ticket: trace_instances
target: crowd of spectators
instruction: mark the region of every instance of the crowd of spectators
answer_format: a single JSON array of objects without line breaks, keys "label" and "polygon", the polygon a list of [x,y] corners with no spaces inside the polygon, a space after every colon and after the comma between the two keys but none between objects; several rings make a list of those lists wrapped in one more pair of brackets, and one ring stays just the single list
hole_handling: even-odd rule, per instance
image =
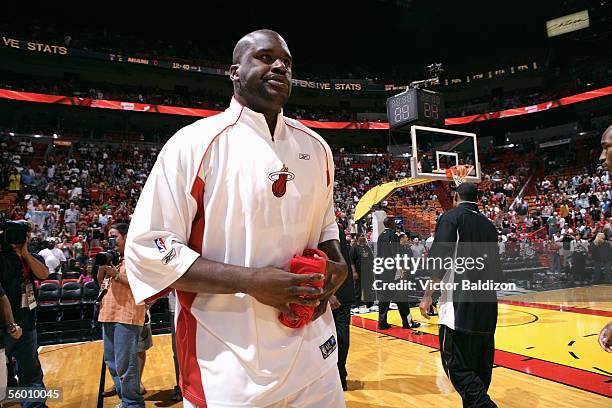
[{"label": "crowd of spectators", "polygon": [[548,235],[552,235],[558,231],[564,232],[565,230],[574,229],[583,235],[591,236],[594,228],[603,228],[612,214],[611,210],[612,200],[612,190],[610,178],[607,171],[590,166],[573,175],[546,177],[536,184],[538,194],[535,200],[534,216],[542,218],[542,226],[547,228]]},{"label": "crowd of spectators", "polygon": [[[84,268],[89,250],[94,247],[104,247],[106,234],[113,223],[129,220],[143,185],[156,157],[159,145],[98,145],[90,143],[75,143],[73,147],[64,151],[51,149],[40,160],[33,160],[34,146],[30,140],[15,141],[6,137],[0,144],[1,168],[0,189],[18,192],[20,200],[1,216],[8,219],[29,219],[35,226],[33,234],[42,251],[49,240],[55,242],[66,258]],[[512,158],[512,153],[501,151],[481,155],[487,158],[482,164],[483,181],[479,186],[479,205],[483,212],[499,229],[502,242],[532,242],[551,240],[560,233],[562,237],[579,234],[581,239],[593,241],[597,234],[603,231],[607,240],[612,234],[611,222],[612,190],[608,173],[595,166],[585,167],[573,175],[551,175],[535,182],[536,196],[514,200],[520,189],[525,186],[530,175],[533,155],[521,153],[523,160],[517,165],[514,160],[498,160],[506,156]],[[335,185],[335,203],[338,216],[344,219],[348,235],[357,233],[357,226],[351,219],[360,198],[371,188],[377,185],[410,176],[409,163],[405,158],[394,158],[382,149],[363,146],[359,149],[332,146],[336,168]],[[423,212],[436,211],[436,218],[441,212],[434,182],[400,189],[385,202],[388,212],[393,213],[398,206],[417,208]]]},{"label": "crowd of spectators", "polygon": [[2,218],[13,220],[25,219],[31,221],[34,226],[32,233],[33,245],[40,244],[44,248],[43,242],[55,242],[67,258],[78,262],[84,267],[88,257],[88,249],[92,247],[104,247],[106,234],[113,223],[128,222],[143,185],[155,160],[158,149],[154,147],[125,146],[115,145],[76,144],[71,152],[57,153],[52,152],[35,165],[27,146],[32,142],[22,141],[15,143],[4,139],[0,144],[0,154],[3,159],[0,188],[17,193],[19,198],[15,205],[2,214]]},{"label": "crowd of spectators", "polygon": [[[504,218],[502,239],[505,251],[506,245],[514,247],[517,255],[520,250],[530,248],[536,253],[545,253],[549,258],[550,272],[555,275],[565,271],[570,273],[575,283],[612,282],[612,213],[610,209],[612,202],[612,186],[607,172],[600,168],[581,171],[572,176],[560,177],[546,177],[537,183],[538,193],[531,203],[520,202],[519,206],[522,210],[510,211]],[[592,274],[586,274],[587,257],[591,259],[594,270]]]}]

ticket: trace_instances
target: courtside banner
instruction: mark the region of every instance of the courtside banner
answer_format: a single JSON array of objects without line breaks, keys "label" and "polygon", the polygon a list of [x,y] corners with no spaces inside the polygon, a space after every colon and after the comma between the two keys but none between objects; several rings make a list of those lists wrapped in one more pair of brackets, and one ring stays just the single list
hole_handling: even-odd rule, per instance
[{"label": "courtside banner", "polygon": [[218,111],[195,108],[190,108],[129,102],[75,97],[76,96],[64,96],[25,92],[0,89],[0,98],[31,102],[45,103],[87,107],[140,112],[148,112],[203,117],[212,116],[222,112]]},{"label": "courtside banner", "polygon": [[561,98],[545,102],[539,104],[509,109],[501,111],[485,113],[454,118],[447,118],[444,125],[451,125],[462,124],[486,120],[503,118],[533,113],[540,112],[559,107],[581,102],[592,99],[606,96],[612,94],[612,86],[601,88],[566,97]]},{"label": "courtside banner", "polygon": [[[6,89],[0,89],[0,98],[30,102],[47,103],[119,110],[203,117],[212,116],[222,112],[213,110],[202,109],[119,101],[90,99],[71,96],[63,96],[17,91]],[[595,90],[535,105],[462,117],[446,118],[445,125],[454,125],[508,117],[544,111],[550,109],[605,96],[612,94],[612,86]],[[334,122],[307,120],[299,120],[306,126],[311,128],[328,129],[369,130],[380,130],[389,129],[388,122]]]}]

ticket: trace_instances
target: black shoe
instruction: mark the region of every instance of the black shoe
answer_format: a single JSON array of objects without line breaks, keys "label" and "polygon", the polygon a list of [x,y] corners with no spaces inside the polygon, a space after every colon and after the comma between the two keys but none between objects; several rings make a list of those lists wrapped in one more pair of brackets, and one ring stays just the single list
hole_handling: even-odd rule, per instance
[{"label": "black shoe", "polygon": [[113,387],[103,391],[103,397],[108,397],[113,396],[117,394],[117,392],[114,386]]},{"label": "black shoe", "polygon": [[415,329],[420,327],[421,325],[419,322],[413,321],[412,322],[408,324],[404,324],[401,326],[405,329]]},{"label": "black shoe", "polygon": [[386,330],[391,328],[391,325],[387,323],[383,323],[379,322],[378,325],[378,330]]},{"label": "black shoe", "polygon": [[174,388],[174,393],[172,399],[174,401],[181,401],[183,400],[182,393],[180,387],[176,386]]}]

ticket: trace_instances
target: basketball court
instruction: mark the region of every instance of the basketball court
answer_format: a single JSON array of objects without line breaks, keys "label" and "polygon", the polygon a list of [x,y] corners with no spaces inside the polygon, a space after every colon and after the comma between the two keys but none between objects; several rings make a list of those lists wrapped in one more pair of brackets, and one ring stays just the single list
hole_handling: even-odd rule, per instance
[{"label": "basketball court", "polygon": [[[500,301],[496,341],[496,355],[490,394],[500,407],[609,407],[612,395],[612,358],[597,345],[597,334],[612,317],[612,302],[601,300],[612,288],[609,284],[506,297]],[[349,390],[345,395],[349,408],[367,408],[421,406],[461,406],[460,397],[453,389],[442,368],[439,357],[436,318],[426,321],[415,307],[411,314],[423,325],[417,330],[402,329],[398,311],[391,311],[388,318],[393,328],[380,332],[376,330],[376,312],[354,316],[351,331],[351,346],[347,365]],[[96,406],[103,343],[97,342],[48,346],[40,348],[40,357],[44,372],[55,374],[44,377],[47,387],[63,387],[64,401],[49,406],[75,408]],[[181,407],[182,403],[171,402],[174,374],[170,335],[154,336],[154,346],[148,353],[143,382],[148,391],[145,398],[147,407]],[[118,402],[117,397],[105,398],[104,407],[114,407]],[[107,373],[106,388],[112,383]]]}]

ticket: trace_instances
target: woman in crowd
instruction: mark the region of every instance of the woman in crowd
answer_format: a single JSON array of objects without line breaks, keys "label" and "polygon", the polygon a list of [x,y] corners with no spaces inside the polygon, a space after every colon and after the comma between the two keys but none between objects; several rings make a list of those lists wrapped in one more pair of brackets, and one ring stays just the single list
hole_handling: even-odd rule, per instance
[{"label": "woman in crowd", "polygon": [[72,255],[72,246],[69,242],[67,237],[63,237],[61,242],[57,245],[57,248],[61,250],[64,255],[66,259],[70,259]]},{"label": "woman in crowd", "polygon": [[93,262],[89,261],[88,261],[87,265],[85,268],[84,273],[79,276],[78,283],[82,285],[86,283],[94,280],[93,277]]}]

